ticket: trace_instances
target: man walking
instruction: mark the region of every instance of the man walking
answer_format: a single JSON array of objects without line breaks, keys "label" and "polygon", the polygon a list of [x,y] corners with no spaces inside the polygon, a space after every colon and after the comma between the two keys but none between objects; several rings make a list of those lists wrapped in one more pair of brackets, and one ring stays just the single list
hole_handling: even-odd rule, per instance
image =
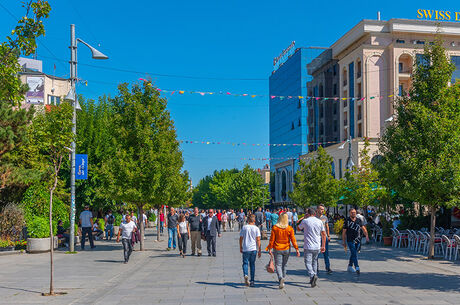
[{"label": "man walking", "polygon": [[328,218],[325,214],[325,209],[324,205],[320,204],[317,208],[316,213],[316,217],[322,221],[325,228],[326,236],[325,250],[323,253],[326,271],[329,275],[333,272],[330,268],[329,251],[328,251],[330,239],[330,232],[329,227]]},{"label": "man walking", "polygon": [[308,208],[306,212],[307,217],[302,220],[298,227],[299,230],[303,230],[304,236],[304,259],[306,268],[310,278],[310,283],[312,288],[316,286],[317,279],[318,265],[318,259],[319,253],[325,251],[326,234],[323,222],[315,217],[315,212],[312,208]]},{"label": "man walking", "polygon": [[293,227],[294,226],[293,223],[293,217],[292,219],[293,214],[290,209],[291,208],[287,208],[287,212],[285,213],[289,216],[288,217],[289,226]]},{"label": "man walking", "polygon": [[265,210],[265,214],[266,228],[267,232],[271,230],[271,214],[269,209],[267,209]]},{"label": "man walking", "polygon": [[176,247],[176,240],[177,232],[178,216],[174,208],[172,207],[171,207],[167,217],[168,225],[167,223],[168,229],[168,246],[167,250],[170,251],[172,246],[175,251]]},{"label": "man walking", "polygon": [[239,230],[240,232],[244,224],[245,218],[246,217],[244,212],[243,209],[241,209],[237,216],[237,220],[239,225]]},{"label": "man walking", "polygon": [[117,237],[117,242],[119,242],[120,236],[121,234],[122,238],[122,243],[124,251],[124,263],[127,264],[129,260],[129,258],[133,250],[132,235],[132,233],[137,231],[137,227],[135,223],[131,219],[131,218],[130,214],[126,215],[125,222],[121,224],[120,225]]},{"label": "man walking", "polygon": [[92,231],[93,223],[93,217],[88,205],[86,205],[80,215],[79,220],[80,226],[81,224],[82,231],[81,250],[84,250],[85,244],[86,235],[87,235],[89,240],[90,246],[92,249],[95,248],[93,241]]},{"label": "man walking", "polygon": [[361,274],[360,273],[360,268],[359,268],[357,252],[360,247],[361,241],[360,230],[362,230],[366,238],[366,242],[369,242],[368,232],[362,222],[357,216],[356,209],[350,209],[349,214],[350,216],[345,220],[343,228],[342,236],[345,252],[348,246],[350,253],[349,265],[347,270],[350,272],[354,272],[353,265],[355,266],[357,275]]},{"label": "man walking", "polygon": [[[261,235],[259,227],[255,225],[256,221],[256,215],[252,214],[248,216],[248,224],[243,227],[240,233],[240,237],[239,241],[240,247],[240,251],[242,254],[243,263],[242,267],[243,269],[244,279],[246,286],[254,287],[255,272],[255,268],[256,254],[260,259],[261,255]],[[250,282],[248,275],[248,264],[250,269]]]},{"label": "man walking", "polygon": [[202,253],[201,240],[202,218],[197,207],[194,208],[194,212],[193,214],[189,216],[189,222],[191,237],[191,251],[192,251],[191,255],[194,256],[196,251],[195,251],[197,248],[197,256],[201,256]]},{"label": "man walking", "polygon": [[218,224],[218,221],[216,216],[214,216],[214,212],[212,208],[211,210],[210,208],[208,216],[205,217],[202,222],[202,230],[205,234],[207,245],[208,256],[216,256],[216,240],[217,236],[221,236],[220,228]]},{"label": "man walking", "polygon": [[255,213],[254,212],[255,218],[255,225],[260,229],[258,230],[262,230],[263,223],[264,219],[264,215],[261,208],[259,207]]},{"label": "man walking", "polygon": [[110,209],[105,217],[105,226],[106,236],[106,240],[109,240],[109,230],[110,232],[110,240],[112,240],[113,236],[113,226],[115,219],[114,215],[112,213]]},{"label": "man walking", "polygon": [[294,232],[295,235],[297,232],[297,225],[298,219],[299,221],[298,215],[295,208],[294,208],[292,212],[293,216],[292,217]]}]

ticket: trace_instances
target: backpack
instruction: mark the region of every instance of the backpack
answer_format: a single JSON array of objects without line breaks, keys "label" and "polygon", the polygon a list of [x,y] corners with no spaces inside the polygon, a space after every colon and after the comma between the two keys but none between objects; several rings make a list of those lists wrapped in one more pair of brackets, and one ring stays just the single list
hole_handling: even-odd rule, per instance
[{"label": "backpack", "polygon": [[112,215],[110,215],[109,217],[108,215],[107,223],[109,224],[113,224],[115,219],[116,218]]}]

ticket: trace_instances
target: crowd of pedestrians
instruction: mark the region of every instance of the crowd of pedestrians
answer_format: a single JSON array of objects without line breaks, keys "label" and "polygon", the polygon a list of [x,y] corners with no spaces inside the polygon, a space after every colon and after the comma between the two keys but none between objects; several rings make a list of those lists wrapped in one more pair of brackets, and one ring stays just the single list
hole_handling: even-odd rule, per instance
[{"label": "crowd of pedestrians", "polygon": [[[272,272],[276,272],[279,288],[283,289],[285,285],[287,267],[292,246],[299,258],[300,252],[296,238],[297,231],[303,232],[303,254],[306,271],[311,287],[315,287],[318,279],[319,259],[321,253],[324,259],[325,270],[328,274],[332,274],[329,256],[329,245],[331,238],[329,228],[329,221],[323,205],[319,205],[316,210],[308,207],[300,218],[295,208],[277,209],[272,210],[259,208],[254,212],[241,209],[237,211],[231,210],[200,210],[196,207],[192,210],[177,210],[171,207],[166,215],[162,211],[158,211],[159,223],[159,234],[163,233],[163,228],[167,226],[168,236],[168,251],[175,250],[178,246],[179,254],[183,259],[187,256],[188,240],[191,239],[191,256],[202,256],[202,241],[206,241],[206,248],[208,256],[216,257],[217,238],[222,236],[222,232],[239,230],[239,245],[242,256],[242,266],[244,282],[248,286],[253,287],[255,280],[255,267],[257,257],[261,258],[261,239],[267,236],[267,230],[270,236],[266,250],[270,256],[270,262],[274,262]],[[358,256],[363,236],[369,241],[369,237],[365,225],[365,221],[355,209],[351,209],[349,215],[344,222],[342,237],[344,250],[350,252],[348,271],[360,274]],[[144,214],[140,220],[132,213],[126,213],[120,226],[116,238],[116,242],[122,242],[124,263],[128,263],[131,254],[133,250],[134,239],[138,238],[138,230],[139,222],[147,223],[147,218]],[[87,234],[91,248],[95,248],[91,231],[94,226],[93,219],[88,207],[83,211],[80,215],[79,222],[82,234],[81,249],[85,249],[85,238]],[[113,229],[115,218],[109,210],[104,218],[105,222],[107,240],[113,239]]]}]

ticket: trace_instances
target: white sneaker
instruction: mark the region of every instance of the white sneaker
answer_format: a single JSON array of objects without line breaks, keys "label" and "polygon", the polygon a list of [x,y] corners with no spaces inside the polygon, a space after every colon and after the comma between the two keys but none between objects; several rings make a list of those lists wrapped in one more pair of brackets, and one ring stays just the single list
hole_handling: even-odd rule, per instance
[{"label": "white sneaker", "polygon": [[246,274],[244,277],[245,285],[248,286],[250,285],[248,276]]},{"label": "white sneaker", "polygon": [[285,282],[284,278],[281,278],[279,282],[279,289],[283,289],[284,287],[284,280]]},{"label": "white sneaker", "polygon": [[352,266],[348,266],[348,267],[347,271],[351,273],[355,272],[354,268]]}]

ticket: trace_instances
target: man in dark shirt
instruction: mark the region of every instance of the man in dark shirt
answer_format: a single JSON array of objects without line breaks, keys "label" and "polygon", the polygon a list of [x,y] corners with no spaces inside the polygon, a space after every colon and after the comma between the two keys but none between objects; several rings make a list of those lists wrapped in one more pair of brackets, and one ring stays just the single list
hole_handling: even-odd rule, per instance
[{"label": "man in dark shirt", "polygon": [[264,215],[261,208],[259,207],[257,211],[253,214],[255,214],[255,225],[260,229],[258,230],[262,231],[262,227],[264,220]]},{"label": "man in dark shirt", "polygon": [[189,222],[191,237],[191,247],[192,253],[190,254],[194,257],[195,253],[196,248],[198,252],[198,256],[201,256],[202,251],[200,250],[202,249],[201,244],[201,234],[202,218],[197,207],[194,208],[194,213],[189,216]]},{"label": "man in dark shirt", "polygon": [[177,230],[178,216],[174,208],[170,207],[170,212],[167,217],[168,223],[168,246],[167,251],[171,250],[171,244],[173,247],[173,249],[176,249],[176,242]]},{"label": "man in dark shirt", "polygon": [[357,250],[360,246],[361,238],[360,231],[362,230],[366,238],[366,242],[369,242],[368,232],[362,222],[357,216],[356,209],[351,209],[349,212],[350,217],[347,218],[344,223],[342,235],[344,249],[346,250],[348,244],[350,251],[350,256],[348,268],[348,272],[354,272],[353,265],[355,266],[357,275],[361,274],[360,273],[360,269],[358,263]]}]

